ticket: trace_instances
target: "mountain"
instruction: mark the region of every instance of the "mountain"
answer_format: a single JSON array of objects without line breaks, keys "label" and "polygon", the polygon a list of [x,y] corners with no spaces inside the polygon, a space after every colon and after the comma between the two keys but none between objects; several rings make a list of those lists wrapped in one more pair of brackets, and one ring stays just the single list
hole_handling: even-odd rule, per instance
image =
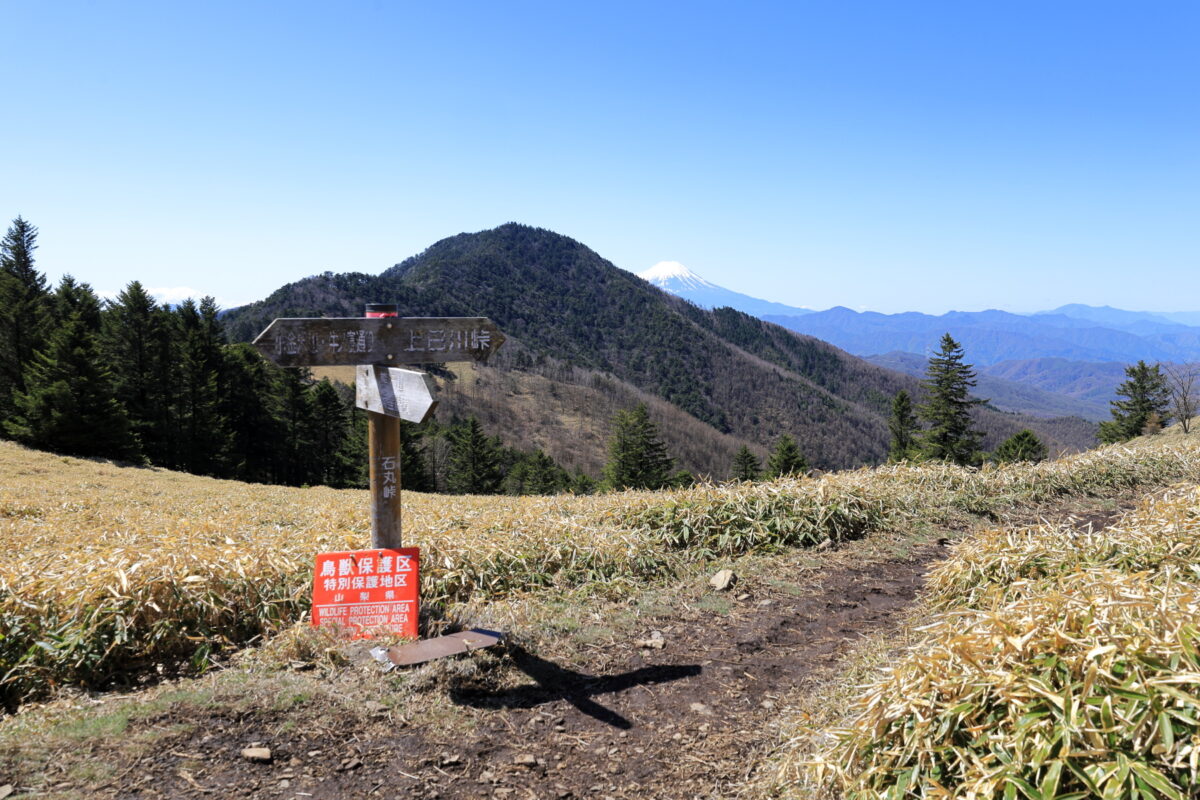
[{"label": "mountain", "polygon": [[858,312],[840,306],[828,310],[799,316],[766,315],[765,319],[829,342],[859,356],[899,351],[924,354],[935,348],[940,337],[948,332],[963,345],[970,361],[980,365],[1031,358],[1059,358],[1077,361],[1133,363],[1138,360],[1186,362],[1200,360],[1200,328],[1148,321],[1129,322],[1130,327],[1141,328],[1141,333],[1105,327],[1094,321],[1053,313],[1028,316],[996,310],[977,312],[951,312],[938,316],[911,312],[888,315],[875,312]]},{"label": "mountain", "polygon": [[[1000,410],[1028,414],[1040,417],[1078,416],[1091,421],[1098,421],[1110,418],[1109,398],[1082,398],[1009,379],[990,372],[991,366],[977,370],[977,384],[973,392],[975,396],[986,399],[990,405]],[[916,354],[894,351],[886,354],[865,356],[864,360],[875,365],[922,378],[926,373],[928,358]]]},{"label": "mountain", "polygon": [[[619,269],[579,242],[543,229],[510,223],[492,230],[449,237],[378,275],[325,273],[284,286],[263,301],[229,311],[223,318],[232,339],[249,340],[276,316],[360,316],[365,302],[395,302],[409,316],[489,316],[510,338],[493,365],[481,368],[487,390],[459,398],[458,413],[486,412],[488,433],[504,437],[506,425],[520,427],[531,440],[551,442],[551,455],[587,447],[600,460],[613,405],[588,401],[608,394],[626,404],[643,395],[657,400],[666,439],[674,453],[694,452],[681,465],[723,479],[736,447],[744,441],[762,453],[784,432],[795,436],[813,465],[841,469],[883,459],[889,442],[886,421],[895,392],[919,388],[914,378],[875,367],[815,338],[794,333],[731,308],[705,310]],[[1033,427],[1048,439],[1052,449],[1079,449],[1093,442],[1094,427],[1082,420],[1050,422],[983,409],[978,417],[992,445],[1023,427]],[[578,404],[565,407],[530,396],[531,386],[543,394],[578,397]],[[469,366],[443,373],[460,387]],[[571,425],[596,434],[587,440],[571,436]]]},{"label": "mountain", "polygon": [[1037,358],[1003,361],[980,369],[981,374],[1017,382],[1058,394],[1102,405],[1108,409],[1108,403],[1116,397],[1115,389],[1125,378],[1125,364],[1120,362],[1082,362],[1056,358]]},{"label": "mountain", "polygon": [[685,299],[703,308],[714,308],[729,307],[757,317],[762,317],[768,314],[798,316],[811,313],[811,310],[760,299],[719,287],[702,278],[679,262],[668,261],[659,263],[637,276],[665,291]]},{"label": "mountain", "polygon": [[1147,331],[1170,331],[1181,326],[1200,326],[1200,312],[1155,312],[1129,311],[1106,306],[1097,307],[1080,304],[1067,304],[1051,311],[1036,312],[1036,315],[1060,315],[1082,320],[1087,320],[1111,328],[1136,332]]}]

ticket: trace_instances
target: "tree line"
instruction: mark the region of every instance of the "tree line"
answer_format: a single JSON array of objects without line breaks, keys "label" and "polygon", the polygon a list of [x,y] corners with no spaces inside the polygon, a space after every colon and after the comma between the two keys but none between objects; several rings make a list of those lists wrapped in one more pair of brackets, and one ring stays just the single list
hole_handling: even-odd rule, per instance
[{"label": "tree line", "polygon": [[[18,216],[0,243],[0,435],[32,447],[80,457],[105,457],[222,478],[292,485],[323,484],[339,488],[367,486],[366,415],[354,413],[354,388],[314,377],[307,369],[279,368],[247,344],[229,344],[214,299],[187,300],[174,307],[159,303],[135,280],[111,300],[101,300],[89,286],[66,275],[53,290],[36,267],[37,228]],[[539,450],[528,452],[505,447],[498,438],[485,436],[475,418],[402,426],[403,455],[401,480],[406,488],[428,491],[498,493],[547,493],[570,490],[589,491],[596,485],[586,475],[570,475]]]},{"label": "tree line", "polygon": [[[963,348],[948,333],[941,338],[939,352],[930,358],[923,384],[926,400],[916,407],[909,393],[901,391],[894,397],[889,424],[890,440],[889,461],[941,460],[961,465],[976,465],[987,459],[995,462],[1040,461],[1048,457],[1047,448],[1032,431],[1025,429],[1005,440],[990,454],[981,451],[982,432],[972,429],[970,410],[988,401],[970,396],[970,391],[976,384],[973,366],[965,363]],[[1140,361],[1125,369],[1126,379],[1116,388],[1117,400],[1112,401],[1112,419],[1100,423],[1098,438],[1105,444],[1127,441],[1139,435],[1159,433],[1173,418],[1179,419],[1184,434],[1189,433],[1191,419],[1197,412],[1200,400],[1196,390],[1200,371],[1196,366],[1152,365]]]}]

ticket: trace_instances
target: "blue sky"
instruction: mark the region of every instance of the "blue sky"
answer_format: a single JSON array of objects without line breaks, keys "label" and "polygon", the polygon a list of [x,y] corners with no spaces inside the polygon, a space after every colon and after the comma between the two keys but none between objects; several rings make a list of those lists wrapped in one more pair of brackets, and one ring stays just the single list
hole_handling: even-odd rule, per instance
[{"label": "blue sky", "polygon": [[1200,309],[1195,277],[1200,259],[1200,5],[1194,3],[960,2],[718,3],[162,3],[4,3],[7,98],[1,136],[0,216],[23,216],[41,228],[39,266],[54,278],[68,272],[102,290],[116,290],[134,278],[154,288],[188,287],[232,305],[261,298],[282,284],[324,270],[378,272],[448,235],[518,221],[569,234],[623,268],[640,271],[662,260],[678,260],[717,284],[767,299],[818,308],[839,305],[883,311],[1003,308],[1028,311],[1074,301],[1150,310]]}]

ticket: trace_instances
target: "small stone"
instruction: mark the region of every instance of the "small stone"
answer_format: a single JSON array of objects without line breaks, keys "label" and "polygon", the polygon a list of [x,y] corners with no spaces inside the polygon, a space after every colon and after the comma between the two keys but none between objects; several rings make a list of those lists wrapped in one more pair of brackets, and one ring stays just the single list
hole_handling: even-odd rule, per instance
[{"label": "small stone", "polygon": [[297,767],[302,765],[301,760],[297,757],[293,757],[289,760],[288,765],[292,767]]},{"label": "small stone", "polygon": [[766,699],[761,702],[762,708],[769,710],[775,709],[776,705],[772,700]]},{"label": "small stone", "polygon": [[690,703],[690,711],[704,715],[710,715],[713,713],[708,706],[702,703],[696,702]]},{"label": "small stone", "polygon": [[708,583],[717,591],[726,591],[736,583],[737,579],[736,575],[730,569],[723,569],[714,574]]},{"label": "small stone", "polygon": [[241,756],[247,760],[256,763],[270,763],[272,760],[272,754],[270,748],[256,746],[252,746],[242,749]]},{"label": "small stone", "polygon": [[739,601],[744,601],[750,599],[751,595],[748,593],[742,593],[735,598]]},{"label": "small stone", "polygon": [[278,786],[280,788],[286,788],[290,787],[290,780],[286,779],[280,779]]},{"label": "small stone", "polygon": [[522,754],[516,756],[513,761],[513,763],[519,766],[534,767],[538,766],[536,757],[531,754]]},{"label": "small stone", "polygon": [[494,773],[490,771],[484,771],[479,775],[478,782],[481,783],[493,783],[496,781],[496,777]]}]

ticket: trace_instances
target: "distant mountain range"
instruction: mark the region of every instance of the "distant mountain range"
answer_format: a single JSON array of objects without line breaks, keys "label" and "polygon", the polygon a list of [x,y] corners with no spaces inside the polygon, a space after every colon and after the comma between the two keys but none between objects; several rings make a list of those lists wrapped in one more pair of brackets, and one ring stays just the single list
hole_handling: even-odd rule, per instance
[{"label": "distant mountain range", "polygon": [[[735,452],[744,443],[762,455],[782,433],[794,435],[814,466],[840,468],[882,461],[888,445],[887,418],[892,397],[901,389],[919,391],[917,379],[866,363],[822,341],[787,330],[731,308],[708,310],[684,301],[615,266],[581,243],[547,230],[510,223],[489,231],[450,237],[376,276],[359,273],[325,273],[284,286],[262,301],[230,311],[222,318],[232,339],[248,340],[279,316],[359,316],[366,302],[396,302],[404,316],[490,316],[510,339],[488,367],[459,367],[441,373],[446,401],[438,414],[477,414],[488,431],[516,447],[539,446],[565,466],[594,470],[604,460],[607,429],[613,411],[645,399],[671,450],[688,470],[724,479]],[[1035,429],[1055,450],[1084,448],[1094,442],[1094,426],[1080,419],[1046,420],[980,408],[977,423],[988,432],[989,447],[1026,426]]]},{"label": "distant mountain range", "polygon": [[[1144,312],[1074,304],[1032,314],[1016,314],[1004,311],[954,312],[936,316],[914,312],[888,314],[855,311],[844,307],[798,313],[761,312],[763,301],[717,287],[679,264],[668,262],[641,275],[657,285],[707,308],[721,302],[766,320],[831,343],[873,363],[913,375],[922,375],[928,354],[937,349],[940,337],[948,332],[964,347],[968,360],[978,368],[980,382],[977,393],[1001,409],[1047,416],[1074,414],[1093,420],[1107,418],[1114,390],[1123,378],[1124,365],[1140,360],[1188,363],[1200,361],[1200,312]],[[703,293],[688,287],[704,286]]]}]

